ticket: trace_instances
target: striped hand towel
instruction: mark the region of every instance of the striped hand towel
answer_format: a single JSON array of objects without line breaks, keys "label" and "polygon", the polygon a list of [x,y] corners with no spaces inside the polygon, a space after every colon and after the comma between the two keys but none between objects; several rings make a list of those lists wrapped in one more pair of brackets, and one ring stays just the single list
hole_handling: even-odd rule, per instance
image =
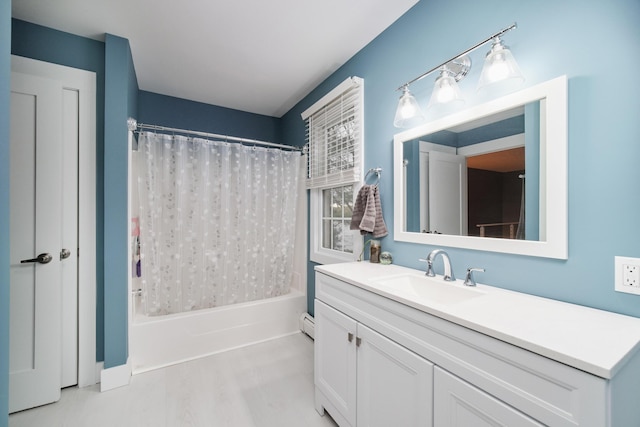
[{"label": "striped hand towel", "polygon": [[388,232],[383,216],[378,187],[377,185],[363,185],[357,195],[350,226],[351,230],[360,230],[361,234],[371,233],[377,238],[386,236]]}]

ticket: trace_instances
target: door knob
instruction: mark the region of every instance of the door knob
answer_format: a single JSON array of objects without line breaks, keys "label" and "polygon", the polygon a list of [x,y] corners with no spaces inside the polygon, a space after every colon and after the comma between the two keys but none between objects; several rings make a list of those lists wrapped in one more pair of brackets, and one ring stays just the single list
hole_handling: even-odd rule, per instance
[{"label": "door knob", "polygon": [[38,263],[45,264],[49,263],[52,259],[52,256],[48,253],[41,253],[43,254],[39,254],[36,258],[21,260],[21,263],[33,263],[37,262]]}]

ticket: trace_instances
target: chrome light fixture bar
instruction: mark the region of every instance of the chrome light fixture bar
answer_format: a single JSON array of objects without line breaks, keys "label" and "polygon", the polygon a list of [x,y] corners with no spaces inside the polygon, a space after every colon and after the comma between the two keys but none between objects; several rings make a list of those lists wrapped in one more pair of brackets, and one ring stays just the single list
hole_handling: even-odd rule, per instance
[{"label": "chrome light fixture bar", "polygon": [[471,66],[471,60],[467,55],[489,42],[493,41],[492,47],[485,60],[478,87],[479,90],[496,82],[514,78],[524,80],[517,64],[508,48],[503,43],[500,37],[508,31],[517,28],[516,22],[448,60],[405,83],[396,89],[403,92],[399,102],[394,121],[395,127],[409,127],[424,120],[424,116],[415,98],[409,90],[409,86],[439,70],[441,75],[436,79],[434,90],[430,99],[429,107],[435,104],[442,104],[454,101],[463,101],[458,87],[457,82],[466,76]]}]

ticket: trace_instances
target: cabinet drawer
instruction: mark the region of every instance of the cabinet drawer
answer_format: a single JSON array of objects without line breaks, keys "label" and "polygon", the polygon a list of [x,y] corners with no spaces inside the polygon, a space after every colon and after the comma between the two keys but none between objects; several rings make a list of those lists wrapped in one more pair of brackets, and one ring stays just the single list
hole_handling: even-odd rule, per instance
[{"label": "cabinet drawer", "polygon": [[603,379],[437,317],[320,273],[316,273],[316,297],[365,325],[488,393],[500,400],[544,424],[556,426],[604,426],[608,424],[606,407],[607,397],[607,382]]}]

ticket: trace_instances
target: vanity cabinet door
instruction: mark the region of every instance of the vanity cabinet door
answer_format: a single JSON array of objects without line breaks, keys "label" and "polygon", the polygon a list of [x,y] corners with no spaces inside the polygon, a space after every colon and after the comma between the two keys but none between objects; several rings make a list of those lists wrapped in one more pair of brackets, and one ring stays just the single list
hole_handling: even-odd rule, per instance
[{"label": "vanity cabinet door", "polygon": [[351,318],[317,300],[315,300],[315,385],[333,405],[338,414],[331,414],[337,421],[343,418],[352,426],[356,427],[356,381],[357,367],[356,360],[357,354],[355,345],[357,328],[357,322]]},{"label": "vanity cabinet door", "polygon": [[433,364],[403,347],[361,324],[358,324],[357,393],[357,427],[382,427],[397,426],[428,427],[432,426],[433,384]]},{"label": "vanity cabinet door", "polygon": [[341,427],[383,427],[396,426],[432,427],[433,399],[433,365],[421,357],[320,301],[315,300],[315,384],[318,391],[325,397],[317,407],[320,413],[326,408]]},{"label": "vanity cabinet door", "polygon": [[536,426],[540,427],[544,426],[501,401],[457,377],[438,367],[434,367],[434,426],[439,427],[465,427],[514,426],[523,427]]}]

